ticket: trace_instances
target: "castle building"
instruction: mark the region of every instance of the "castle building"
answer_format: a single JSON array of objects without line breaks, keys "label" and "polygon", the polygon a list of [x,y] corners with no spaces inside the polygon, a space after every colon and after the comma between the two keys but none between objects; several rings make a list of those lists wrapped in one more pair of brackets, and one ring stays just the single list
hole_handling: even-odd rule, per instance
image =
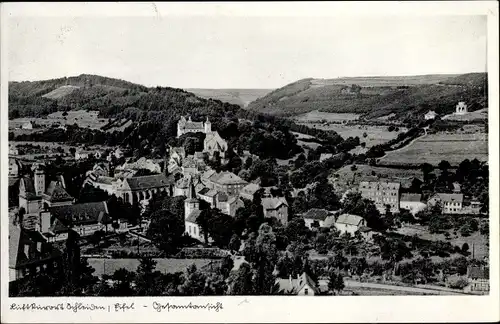
[{"label": "castle building", "polygon": [[199,132],[207,134],[212,132],[211,129],[211,123],[207,118],[205,122],[194,122],[192,121],[190,116],[189,115],[188,120],[183,116],[182,116],[178,123],[177,128],[177,137],[179,137],[187,133],[194,133]]}]

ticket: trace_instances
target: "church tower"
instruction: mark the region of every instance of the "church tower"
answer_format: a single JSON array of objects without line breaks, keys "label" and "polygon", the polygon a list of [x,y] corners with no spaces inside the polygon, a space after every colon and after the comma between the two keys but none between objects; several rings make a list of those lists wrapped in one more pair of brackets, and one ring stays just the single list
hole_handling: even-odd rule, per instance
[{"label": "church tower", "polygon": [[35,163],[33,167],[34,173],[34,179],[35,193],[37,196],[41,196],[45,191],[45,173],[42,165],[37,163]]},{"label": "church tower", "polygon": [[211,127],[211,123],[208,118],[208,115],[207,118],[204,124],[204,128],[205,134],[208,134],[212,132]]},{"label": "church tower", "polygon": [[188,189],[187,199],[184,201],[185,213],[185,219],[187,219],[190,214],[195,210],[199,210],[199,201],[196,196],[196,193],[193,180],[192,177],[190,177]]}]

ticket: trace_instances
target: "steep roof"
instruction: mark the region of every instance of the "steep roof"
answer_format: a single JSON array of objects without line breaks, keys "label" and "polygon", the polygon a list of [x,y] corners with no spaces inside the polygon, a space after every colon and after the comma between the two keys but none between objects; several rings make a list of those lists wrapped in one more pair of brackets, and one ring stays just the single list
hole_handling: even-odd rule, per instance
[{"label": "steep roof", "polygon": [[260,189],[260,186],[254,183],[249,183],[249,184],[242,188],[241,191],[242,192],[252,195]]},{"label": "steep roof", "polygon": [[51,215],[60,220],[64,225],[69,226],[71,223],[75,225],[80,224],[85,224],[100,223],[104,224],[108,223],[112,220],[109,216],[108,210],[106,202],[90,202],[88,203],[84,203],[72,205],[50,207]]},{"label": "steep roof", "polygon": [[195,223],[196,225],[197,219],[200,215],[201,214],[201,210],[193,210],[188,216],[186,219],[187,222]]},{"label": "steep roof", "polygon": [[297,278],[277,279],[277,282],[279,286],[279,290],[285,293],[290,294],[297,294],[307,285],[317,294],[319,291],[314,282],[307,273],[303,272],[302,275]]},{"label": "steep roof", "polygon": [[52,224],[49,228],[49,231],[55,234],[67,232],[70,229],[64,225],[59,219],[55,218]]},{"label": "steep roof", "polygon": [[155,175],[142,176],[136,177],[126,178],[125,180],[128,184],[131,190],[144,190],[164,187],[173,184],[173,178],[167,177],[163,174],[157,174]]},{"label": "steep roof", "polygon": [[212,176],[210,180],[215,183],[224,185],[235,184],[241,184],[245,183],[246,184],[247,182],[232,172],[224,171]]},{"label": "steep roof", "polygon": [[462,203],[463,201],[463,194],[459,194],[455,193],[451,194],[449,193],[438,193],[434,196],[437,197],[442,201],[445,202],[457,202]]},{"label": "steep roof", "polygon": [[[33,264],[45,260],[61,256],[61,252],[51,244],[46,242],[46,241],[41,234],[35,231],[30,231],[24,230],[12,224],[9,224],[9,268],[17,268],[29,264]],[[37,242],[38,243],[41,243],[39,251]],[[28,246],[27,250],[24,246]]]},{"label": "steep roof", "polygon": [[29,177],[24,177],[22,178],[21,179],[21,184],[24,185],[25,191],[25,196],[27,199],[36,198],[35,188],[33,179]]},{"label": "steep roof", "polygon": [[359,184],[359,188],[362,189],[367,189],[386,190],[399,190],[400,188],[400,183],[396,182],[378,181],[361,181]]},{"label": "steep roof", "polygon": [[266,210],[271,209],[276,209],[278,208],[282,205],[284,205],[288,207],[288,204],[285,198],[283,197],[278,197],[280,198],[274,197],[272,198],[262,198],[261,203],[262,205]]},{"label": "steep roof", "polygon": [[46,199],[52,202],[69,201],[73,200],[73,197],[65,190],[60,182],[56,181],[51,181],[47,189],[43,195],[42,196]]},{"label": "steep roof", "polygon": [[413,193],[405,193],[401,195],[401,197],[400,201],[403,202],[420,202],[421,200],[421,194]]},{"label": "steep roof", "polygon": [[323,221],[328,217],[329,213],[328,211],[324,209],[312,208],[302,215],[303,218],[308,219],[321,220]]},{"label": "steep roof", "polygon": [[115,179],[113,177],[103,176],[98,176],[95,181],[95,182],[103,184],[112,185]]},{"label": "steep roof", "polygon": [[334,225],[336,220],[334,215],[329,215],[331,216],[327,216],[324,221],[323,226],[326,227],[330,227]]},{"label": "steep roof", "polygon": [[472,279],[489,279],[489,270],[488,268],[480,267],[470,267],[469,270],[468,277]]},{"label": "steep roof", "polygon": [[360,225],[360,224],[363,219],[361,216],[354,215],[350,214],[343,214],[339,216],[336,222],[337,223],[350,225],[354,225],[356,226]]}]

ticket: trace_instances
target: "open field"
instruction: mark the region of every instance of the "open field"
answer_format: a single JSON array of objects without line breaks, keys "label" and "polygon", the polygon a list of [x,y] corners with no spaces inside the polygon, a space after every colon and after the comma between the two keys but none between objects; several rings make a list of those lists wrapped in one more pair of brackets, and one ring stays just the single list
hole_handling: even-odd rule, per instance
[{"label": "open field", "polygon": [[69,111],[63,116],[64,112],[60,111],[50,114],[45,118],[39,118],[29,117],[13,119],[9,121],[9,128],[12,129],[18,128],[26,122],[30,121],[42,127],[50,127],[53,125],[71,125],[76,123],[79,127],[84,128],[99,129],[103,126],[108,123],[108,119],[104,118],[98,118],[97,111],[91,111],[79,110],[77,111]]},{"label": "open field", "polygon": [[355,120],[359,119],[360,114],[348,113],[335,113],[323,112],[316,110],[309,112],[295,117],[294,120],[299,123],[302,122],[309,122],[313,123],[315,122],[319,122],[323,120],[330,121],[344,121]]},{"label": "open field", "polygon": [[77,86],[67,85],[66,86],[62,86],[42,96],[43,97],[51,99],[58,99],[63,97],[71,93],[75,90],[81,88]]},{"label": "open field", "polygon": [[411,144],[400,149],[389,152],[379,160],[380,164],[417,164],[428,163],[436,165],[442,160],[446,160],[453,165],[457,165],[464,160],[477,158],[479,160],[484,161],[488,161],[488,142],[486,133],[463,134],[453,133],[439,133],[435,134],[429,134],[421,137]]},{"label": "open field", "polygon": [[335,183],[336,188],[344,191],[349,188],[358,186],[360,181],[377,180],[377,179],[384,180],[394,180],[399,182],[406,187],[410,186],[413,178],[421,178],[423,173],[419,170],[409,169],[399,169],[384,167],[364,165],[356,165],[356,171],[351,171],[351,165],[346,165],[333,173],[333,177],[331,177],[331,181]]},{"label": "open field", "polygon": [[460,115],[452,114],[446,115],[441,118],[445,120],[468,121],[478,119],[488,119],[488,108],[484,108],[479,110],[467,113],[468,114]]},{"label": "open field", "polygon": [[[382,144],[387,142],[397,137],[398,133],[407,131],[407,129],[403,127],[399,127],[399,131],[395,131],[389,132],[387,126],[379,126],[357,125],[348,125],[334,124],[326,125],[319,123],[306,123],[307,126],[319,129],[326,130],[332,130],[336,132],[345,139],[349,137],[359,137],[360,142],[366,142],[366,148],[369,148],[375,145]],[[365,132],[368,137],[362,137]]]},{"label": "open field", "polygon": [[474,246],[474,258],[481,259],[489,256],[489,250],[487,246],[487,238],[478,231],[467,237],[461,236],[457,231],[458,237],[454,236],[453,230],[449,231],[451,235],[451,239],[447,240],[443,234],[431,234],[426,228],[422,226],[413,225],[410,227],[404,227],[400,228],[397,232],[401,234],[412,236],[416,234],[421,238],[426,240],[450,242],[452,244],[460,247],[466,242],[469,246],[469,250],[471,253]]}]

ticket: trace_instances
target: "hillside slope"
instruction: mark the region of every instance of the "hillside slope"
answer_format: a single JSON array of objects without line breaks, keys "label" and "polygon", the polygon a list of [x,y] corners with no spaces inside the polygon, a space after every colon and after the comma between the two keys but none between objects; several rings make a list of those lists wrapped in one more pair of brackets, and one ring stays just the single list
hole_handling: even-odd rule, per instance
[{"label": "hillside slope", "polygon": [[[67,141],[80,143],[105,144],[110,146],[121,145],[136,150],[137,156],[156,155],[164,151],[168,144],[179,145],[177,134],[177,124],[181,116],[190,115],[194,121],[203,121],[209,118],[213,129],[218,130],[221,136],[226,139],[231,147],[239,151],[247,150],[264,158],[268,157],[287,159],[302,151],[290,130],[290,126],[301,127],[288,120],[279,120],[271,116],[264,116],[247,111],[238,106],[217,100],[200,98],[194,94],[181,89],[165,87],[147,87],[116,79],[90,75],[81,75],[76,77],[30,82],[10,82],[9,87],[9,120],[21,117],[43,117],[58,111],[99,111],[98,117],[111,119],[108,123],[99,129],[82,128],[71,124],[64,130],[57,128],[47,128],[36,134],[20,134],[17,139],[21,141],[39,140],[61,142]],[[342,141],[341,137],[334,132],[323,132],[333,145]],[[14,140],[14,132],[8,137]],[[119,121],[120,125],[115,125],[113,121]],[[198,139],[194,142],[203,144]]]},{"label": "hillside slope", "polygon": [[243,108],[247,106],[250,102],[254,101],[264,96],[273,90],[271,89],[215,89],[193,88],[185,89],[185,90],[193,93],[202,98],[209,99],[214,99],[218,100],[232,104],[238,105]]},{"label": "hillside slope", "polygon": [[248,109],[276,115],[289,116],[305,113],[315,110],[338,113],[358,113],[367,118],[372,118],[384,116],[394,113],[398,117],[402,117],[412,114],[419,114],[431,109],[443,114],[452,112],[457,101],[462,100],[467,102],[471,110],[484,108],[487,104],[487,73],[472,73],[460,75],[436,75],[389,77],[363,77],[328,79],[303,79],[275,90],[249,104]]}]

